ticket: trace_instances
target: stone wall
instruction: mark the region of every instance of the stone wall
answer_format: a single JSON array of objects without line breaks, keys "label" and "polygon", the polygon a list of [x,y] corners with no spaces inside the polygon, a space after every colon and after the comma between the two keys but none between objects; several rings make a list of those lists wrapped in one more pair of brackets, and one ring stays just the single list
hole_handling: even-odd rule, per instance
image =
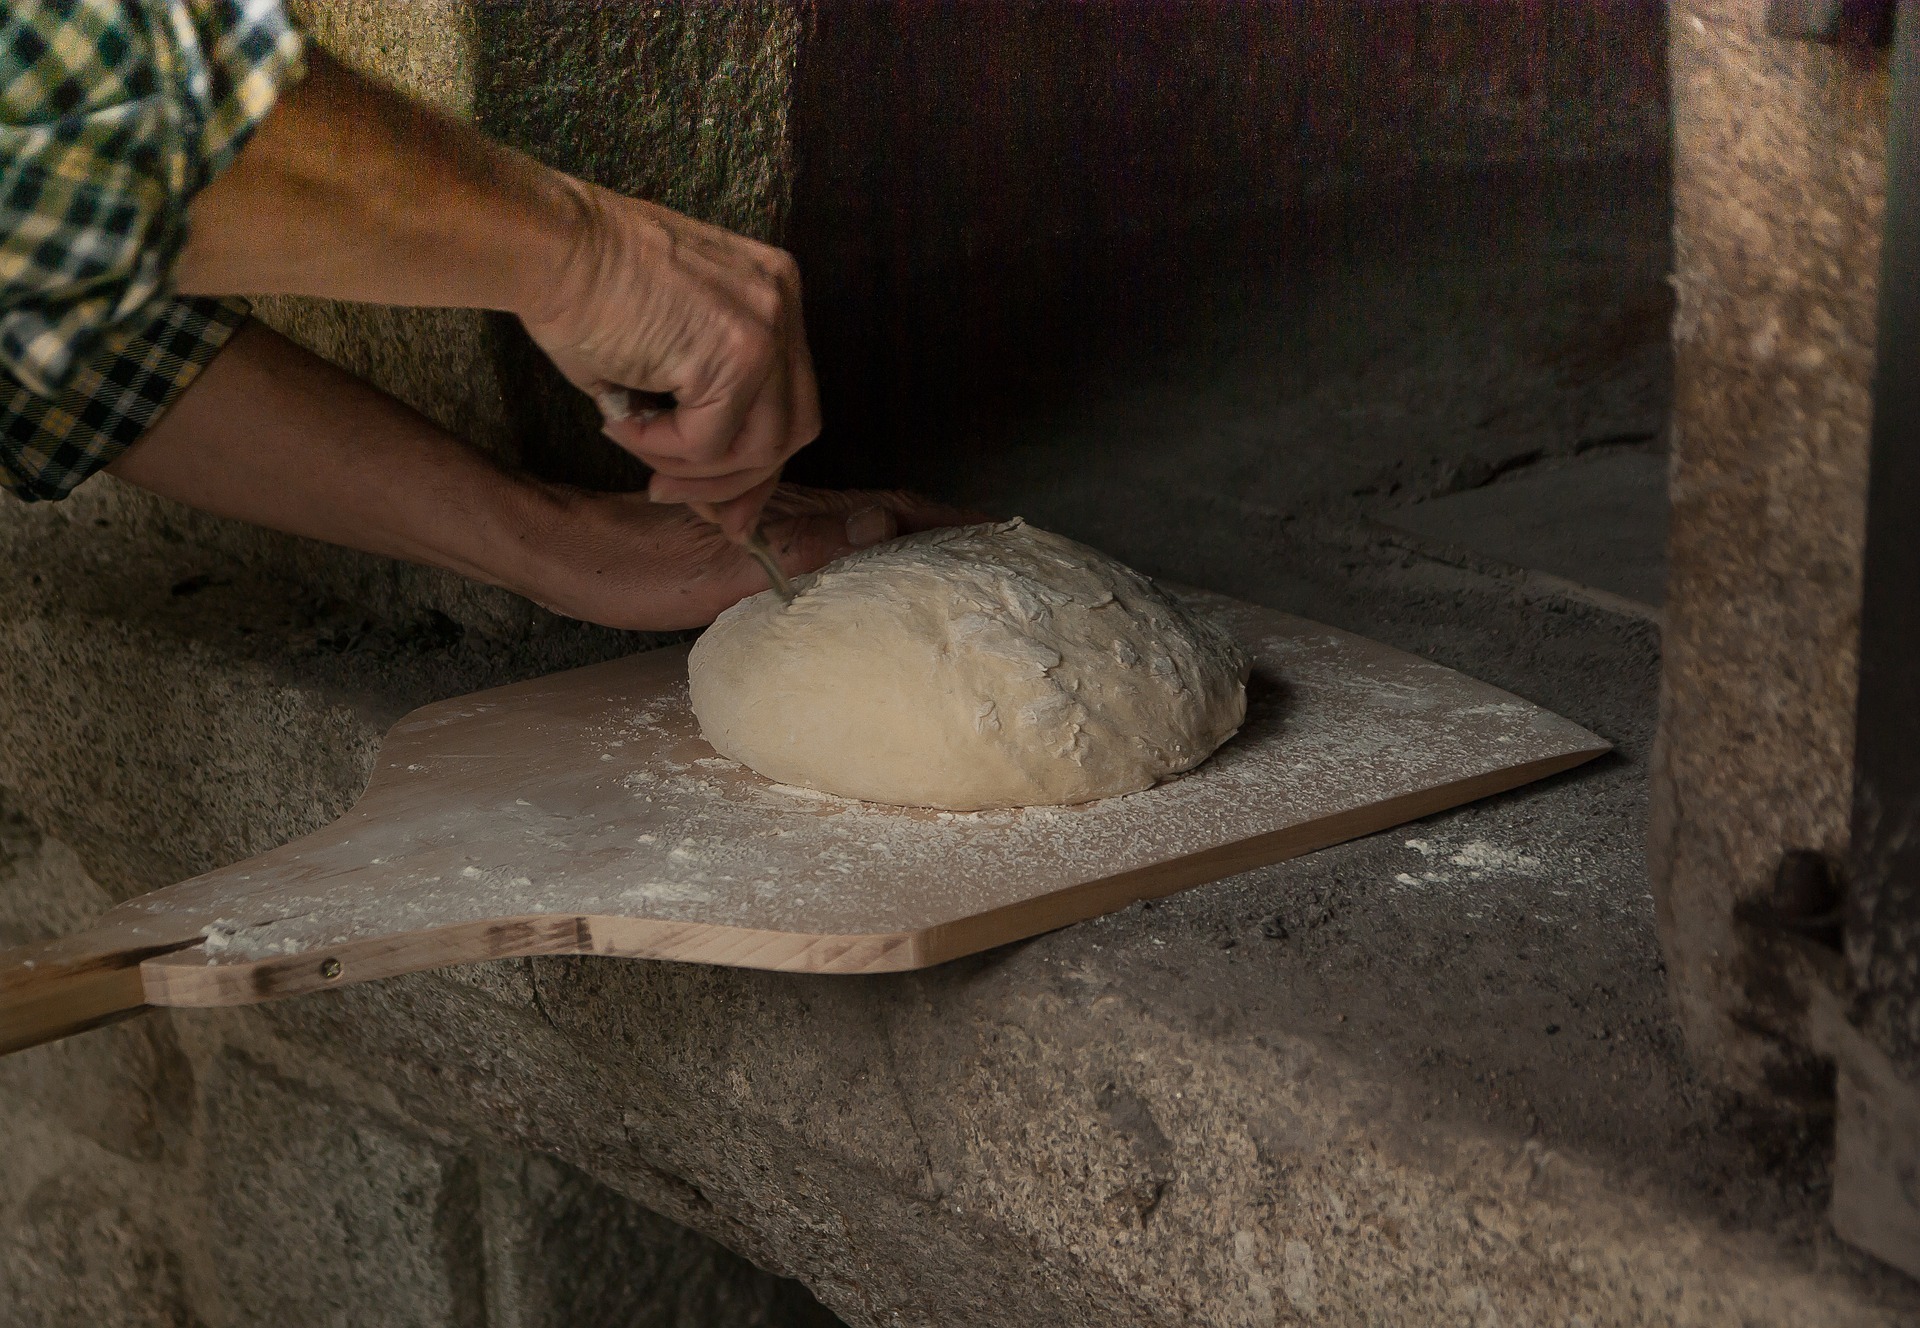
[{"label": "stone wall", "polygon": [[[256,1020],[150,1017],[0,1062],[0,1322],[20,1328],[189,1328],[487,1324],[495,1328],[712,1328],[820,1328],[838,1322],[804,1291],[550,1159],[481,1146],[407,1116],[369,1068],[345,1057],[283,1045]],[[72,930],[110,902],[72,854],[0,806],[0,948]]]},{"label": "stone wall", "polygon": [[1715,1074],[1746,1089],[1802,1096],[1822,1091],[1803,1031],[1807,971],[1754,919],[1766,908],[1777,869],[1787,853],[1807,849],[1844,861],[1849,829],[1857,644],[1883,174],[1886,67],[1880,52],[1781,40],[1764,33],[1762,0],[1682,0],[1672,20],[1676,154],[1676,392],[1661,754],[1655,765],[1651,862],[1680,1009],[1696,1052]]}]

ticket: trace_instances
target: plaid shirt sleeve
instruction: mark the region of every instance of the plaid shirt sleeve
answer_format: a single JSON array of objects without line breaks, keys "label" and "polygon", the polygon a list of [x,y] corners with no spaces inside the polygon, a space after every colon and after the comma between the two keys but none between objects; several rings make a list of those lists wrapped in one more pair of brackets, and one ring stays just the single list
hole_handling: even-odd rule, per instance
[{"label": "plaid shirt sleeve", "polygon": [[0,483],[26,499],[62,497],[141,436],[209,361],[246,317],[243,302],[174,298],[168,278],[184,238],[186,210],[194,194],[229,164],[285,88],[304,73],[304,41],[279,0],[11,0],[0,7]]}]

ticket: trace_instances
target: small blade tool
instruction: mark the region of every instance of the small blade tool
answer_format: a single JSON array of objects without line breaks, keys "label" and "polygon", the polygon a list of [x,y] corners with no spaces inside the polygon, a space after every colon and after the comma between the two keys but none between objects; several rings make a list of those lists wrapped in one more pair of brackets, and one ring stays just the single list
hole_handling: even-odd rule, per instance
[{"label": "small blade tool", "polygon": [[[627,419],[650,420],[678,405],[671,393],[660,393],[608,385],[594,394],[594,399],[605,421],[609,423]],[[773,591],[784,605],[791,605],[796,598],[793,586],[782,569],[760,526],[756,525],[736,541],[763,569]],[[716,525],[720,524],[715,510],[711,504],[694,502],[686,504],[697,514]]]}]

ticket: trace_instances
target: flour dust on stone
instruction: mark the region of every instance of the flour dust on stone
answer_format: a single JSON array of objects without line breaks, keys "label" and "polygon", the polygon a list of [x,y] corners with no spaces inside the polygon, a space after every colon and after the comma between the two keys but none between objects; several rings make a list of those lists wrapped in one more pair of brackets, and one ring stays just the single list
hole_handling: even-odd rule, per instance
[{"label": "flour dust on stone", "polygon": [[1247,656],[1227,633],[1189,611],[1138,573],[1093,549],[1018,521],[928,531],[853,554],[796,583],[797,598],[789,607],[767,592],[729,608],[695,645],[688,665],[692,707],[713,748],[775,781],[872,802],[955,810],[1077,803],[1137,791],[1198,764],[1238,729],[1246,713]]}]

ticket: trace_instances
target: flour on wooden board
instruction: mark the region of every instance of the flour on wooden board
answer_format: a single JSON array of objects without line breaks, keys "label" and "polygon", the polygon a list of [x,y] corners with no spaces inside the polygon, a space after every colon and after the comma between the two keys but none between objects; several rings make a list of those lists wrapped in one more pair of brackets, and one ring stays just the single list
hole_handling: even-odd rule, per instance
[{"label": "flour on wooden board", "polygon": [[[674,929],[703,927],[838,937],[912,931],[979,915],[1030,896],[1038,871],[1053,884],[1092,881],[1512,765],[1596,747],[1598,741],[1575,725],[1433,663],[1248,606],[1197,594],[1195,609],[1227,625],[1257,661],[1242,731],[1200,767],[1144,791],[1073,806],[952,812],[872,804],[769,783],[715,752],[697,736],[684,677],[610,686],[587,701],[549,708],[537,697],[497,709],[502,724],[469,730],[442,750],[398,735],[386,768],[428,764],[431,773],[370,794],[335,832],[277,851],[271,865],[244,864],[125,905],[171,935],[166,915],[187,916],[216,964],[324,952],[349,940],[501,919],[622,917],[651,919]],[[1525,853],[1423,827],[1415,884],[1471,897],[1480,872],[1532,872]],[[492,782],[488,794],[425,817],[393,813],[432,780],[519,769],[525,752],[567,753],[536,773]],[[436,714],[419,731],[445,727]]]}]

